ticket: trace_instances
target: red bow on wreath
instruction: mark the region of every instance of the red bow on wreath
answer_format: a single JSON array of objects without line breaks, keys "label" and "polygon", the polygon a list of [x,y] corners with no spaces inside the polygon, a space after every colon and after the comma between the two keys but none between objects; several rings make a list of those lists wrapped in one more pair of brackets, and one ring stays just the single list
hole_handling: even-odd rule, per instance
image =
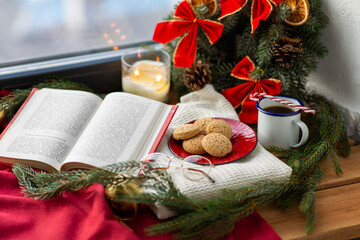
[{"label": "red bow on wreath", "polygon": [[153,40],[164,44],[169,42],[177,37],[182,35],[187,32],[187,33],[179,42],[175,50],[174,55],[174,66],[179,67],[187,67],[191,66],[195,59],[197,42],[196,43],[197,30],[199,26],[204,32],[211,44],[214,44],[220,37],[222,33],[224,27],[221,23],[209,20],[198,19],[196,16],[189,3],[185,0],[179,4],[175,11],[174,16],[175,18],[179,18],[179,20],[172,20],[161,22],[156,25],[155,31],[153,36]]},{"label": "red bow on wreath", "polygon": [[[251,8],[251,23],[252,29],[251,34],[255,31],[259,24],[260,20],[267,20],[267,19],[271,13],[273,8],[271,3],[275,4],[276,5],[280,4],[282,0],[253,0]],[[218,18],[221,19],[227,16],[235,13],[239,11],[245,6],[248,1],[249,0],[220,0],[221,12],[221,16]]]},{"label": "red bow on wreath", "polygon": [[250,81],[239,85],[235,87],[223,90],[222,93],[235,108],[241,106],[241,110],[239,116],[240,121],[247,123],[257,123],[258,112],[255,105],[254,101],[250,100],[250,94],[257,92],[262,93],[266,93],[272,95],[276,95],[280,94],[281,81],[276,79],[267,79],[255,80],[250,77],[250,72],[255,69],[255,65],[248,56],[244,58],[236,65],[231,74],[235,78]]}]

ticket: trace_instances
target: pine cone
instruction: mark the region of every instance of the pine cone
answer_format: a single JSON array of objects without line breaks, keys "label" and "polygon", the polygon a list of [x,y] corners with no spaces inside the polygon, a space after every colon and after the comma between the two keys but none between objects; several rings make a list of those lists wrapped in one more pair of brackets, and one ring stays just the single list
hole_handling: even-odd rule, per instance
[{"label": "pine cone", "polygon": [[275,62],[279,64],[281,66],[287,68],[289,68],[293,66],[295,62],[296,58],[302,55],[303,51],[301,40],[302,39],[296,38],[290,38],[285,36],[281,36],[278,42],[274,42],[272,47],[273,53],[273,57],[275,58]]},{"label": "pine cone", "polygon": [[198,90],[202,89],[205,85],[211,82],[211,71],[208,64],[202,63],[202,61],[198,61],[195,65],[194,63],[191,67],[185,69],[183,77],[184,77],[184,82],[185,86],[193,90]]}]

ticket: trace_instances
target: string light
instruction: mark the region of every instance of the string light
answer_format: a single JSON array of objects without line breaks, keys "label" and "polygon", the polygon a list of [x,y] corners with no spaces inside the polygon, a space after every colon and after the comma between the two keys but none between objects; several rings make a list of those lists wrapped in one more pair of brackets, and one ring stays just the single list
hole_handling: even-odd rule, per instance
[{"label": "string light", "polygon": [[[114,44],[114,40],[109,37],[113,34],[119,35],[122,32],[120,28],[116,28],[116,24],[117,23],[113,22],[111,24],[110,22],[110,27],[116,29],[111,30],[110,33],[103,33],[103,37],[104,39],[108,39],[107,42],[109,45],[113,45]],[[125,40],[127,35],[123,34],[119,36],[121,40]],[[112,46],[112,48],[114,51],[119,50],[119,46]],[[112,32],[114,33],[111,33]]]}]

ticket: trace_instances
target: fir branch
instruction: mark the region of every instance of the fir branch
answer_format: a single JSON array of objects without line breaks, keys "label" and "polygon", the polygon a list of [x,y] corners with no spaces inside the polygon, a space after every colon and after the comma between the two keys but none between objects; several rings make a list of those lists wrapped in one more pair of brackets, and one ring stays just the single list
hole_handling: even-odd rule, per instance
[{"label": "fir branch", "polygon": [[306,179],[303,180],[306,181],[306,186],[307,188],[304,194],[300,203],[299,209],[303,212],[307,212],[311,207],[312,206],[314,201],[315,201],[315,189],[318,182],[322,179],[323,179],[324,175],[323,171],[321,170],[319,166],[317,166],[317,169],[310,175],[312,176],[307,176]]},{"label": "fir branch", "polygon": [[14,164],[13,169],[12,169],[15,175],[19,180],[19,184],[26,195],[35,198],[39,198],[43,199],[56,197],[67,191],[74,191],[83,190],[87,188],[91,185],[100,183],[105,186],[109,184],[117,184],[127,179],[137,178],[130,175],[125,175],[123,171],[129,171],[133,168],[139,169],[139,164],[132,162],[119,163],[118,166],[111,165],[108,169],[117,171],[117,173],[111,172],[108,170],[101,169],[85,170],[76,170],[63,172],[53,173],[37,172],[27,166],[20,164]]},{"label": "fir branch", "polygon": [[306,220],[305,229],[307,233],[310,233],[314,228],[316,224],[316,214],[315,201],[313,201],[311,205],[306,212]]},{"label": "fir branch", "polygon": [[125,161],[120,164],[118,163],[108,165],[103,167],[104,170],[109,171],[115,173],[123,173],[130,172],[131,170],[140,168],[140,161],[132,160],[130,161]]},{"label": "fir branch", "polygon": [[184,95],[192,91],[184,85],[184,68],[180,68],[172,67],[171,74],[171,82],[172,86],[180,96]]},{"label": "fir branch", "polygon": [[[202,204],[195,205],[193,210],[186,213],[186,211],[181,215],[171,220],[150,227],[147,231],[152,235],[163,234],[177,231],[176,238],[193,239],[217,239],[218,236],[225,236],[233,227],[236,221],[251,214],[255,208],[255,207],[266,204],[272,201],[289,190],[294,183],[291,181],[285,183],[279,182],[265,181],[267,182],[260,182],[252,187],[248,187],[235,190],[226,190],[221,198],[210,200],[205,200],[200,203]],[[219,235],[214,235],[211,230],[221,223],[226,223],[226,228],[217,229]],[[172,197],[162,202],[165,206],[176,198]],[[185,207],[180,205],[177,207]]]},{"label": "fir branch", "polygon": [[40,80],[40,83],[36,84],[30,89],[34,88],[38,88],[40,89],[45,88],[64,89],[80,90],[84,91],[93,92],[89,87],[84,84],[71,81],[61,77],[48,76],[50,77],[46,77]]},{"label": "fir branch", "polygon": [[226,76],[231,74],[232,71],[235,65],[234,63],[226,62],[222,62],[224,63],[220,63],[212,67],[218,72],[222,74],[221,75],[225,74]]},{"label": "fir branch", "polygon": [[239,21],[243,21],[247,18],[244,18],[241,13],[238,13],[234,14],[222,19],[221,22],[224,26],[223,35],[232,34],[233,34],[234,30],[235,32],[237,27],[238,29],[238,25]]},{"label": "fir branch", "polygon": [[338,156],[335,149],[332,145],[329,145],[329,148],[327,157],[329,160],[333,168],[335,173],[338,177],[342,177],[344,174],[341,168],[338,158]]},{"label": "fir branch", "polygon": [[23,171],[26,167],[19,165],[13,165],[13,171],[19,180],[19,184],[23,190],[24,194],[31,197],[38,199],[44,199],[57,197],[67,191],[76,191],[85,189],[94,183],[88,179],[86,174],[72,175],[71,177],[67,176],[58,180],[58,176],[54,176],[54,181],[50,181],[45,183],[40,186],[37,184],[38,180],[34,180],[31,178],[36,178],[38,175],[32,171],[27,170]]},{"label": "fir branch", "polygon": [[343,157],[349,157],[351,153],[351,146],[349,142],[348,138],[346,134],[346,130],[344,129],[341,134],[342,135],[339,139],[337,147],[339,155]]},{"label": "fir branch", "polygon": [[289,17],[290,17],[290,16],[292,12],[290,6],[289,6],[286,4],[282,2],[283,3],[280,3],[278,7],[279,15],[280,20],[283,21]]},{"label": "fir branch", "polygon": [[[256,60],[258,65],[261,66],[269,64],[271,62],[273,54],[272,46],[272,42],[269,38],[267,34],[263,34],[259,41],[257,49]],[[271,38],[275,38],[275,35],[274,37]]]},{"label": "fir branch", "polygon": [[[273,146],[269,146],[267,149],[279,158],[282,159],[288,160],[291,157],[295,155],[297,155],[300,153],[295,149],[290,149],[286,150],[280,147]],[[289,164],[288,161],[287,164]]]},{"label": "fir branch", "polygon": [[236,81],[229,81],[229,77],[231,79],[236,79],[230,76],[232,71],[235,66],[235,63],[229,62],[222,62],[217,65],[212,65],[212,70],[215,69],[215,70],[212,74],[212,79],[217,79],[216,81],[212,83],[215,89],[220,92],[224,89],[226,89],[234,86],[241,83],[242,82],[238,80]]},{"label": "fir branch", "polygon": [[7,120],[10,121],[16,113],[28,96],[30,94],[31,90],[23,90],[19,89],[11,92],[9,95],[5,96],[0,99],[0,111],[5,110],[5,115]]},{"label": "fir branch", "polygon": [[278,208],[280,208],[286,210],[293,208],[295,205],[296,204],[300,202],[303,196],[303,191],[301,188],[300,184],[298,185],[293,185],[293,188],[285,193],[275,202],[275,206]]},{"label": "fir branch", "polygon": [[274,41],[278,41],[282,35],[283,37],[284,35],[284,28],[282,24],[274,24],[269,27],[268,36],[269,41],[273,42]]},{"label": "fir branch", "polygon": [[317,12],[321,11],[322,6],[322,2],[318,0],[309,0],[310,11],[313,12],[311,11]]},{"label": "fir branch", "polygon": [[[216,205],[219,207],[197,209],[199,210],[191,212],[190,213],[181,215],[172,220],[159,224],[150,227],[147,230],[150,235],[155,235],[168,233],[173,232],[178,232],[175,236],[180,239],[218,239],[217,236],[224,236],[229,233],[234,226],[234,224],[239,218],[243,218],[251,214],[255,206],[250,203],[237,207],[236,210],[232,210],[226,209],[221,207],[221,205]],[[227,228],[218,228],[220,224],[220,226],[226,222]],[[214,235],[213,229],[217,229],[217,235]],[[244,214],[238,214],[239,212]]]},{"label": "fir branch", "polygon": [[[197,227],[199,224],[204,223],[204,217],[202,214],[198,214],[198,212],[189,212],[191,213],[181,215],[172,220],[164,222],[164,223],[154,225],[150,227],[146,230],[149,234],[150,235],[158,235],[170,233],[175,232],[182,230],[186,235],[188,231],[188,229],[192,229]],[[177,238],[181,238],[181,234],[177,234]]]},{"label": "fir branch", "polygon": [[253,34],[251,34],[251,26],[246,26],[244,30],[238,39],[236,47],[236,55],[238,60],[240,60],[244,57],[246,56],[250,56],[250,57],[254,56],[256,51],[257,41],[255,37],[259,35],[257,33]]},{"label": "fir branch", "polygon": [[304,156],[303,159],[299,159],[298,161],[300,161],[304,160],[303,163],[303,167],[299,173],[300,174],[313,169],[319,162],[323,160],[326,153],[328,149],[329,144],[327,139],[323,139],[323,141],[318,142],[312,150],[312,153],[309,155],[308,156]]}]

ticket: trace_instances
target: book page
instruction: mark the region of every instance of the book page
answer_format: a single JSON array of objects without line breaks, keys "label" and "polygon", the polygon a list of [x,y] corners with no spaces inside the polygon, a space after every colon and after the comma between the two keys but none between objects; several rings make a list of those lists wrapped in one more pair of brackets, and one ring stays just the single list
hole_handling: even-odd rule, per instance
[{"label": "book page", "polygon": [[59,170],[61,165],[92,116],[102,101],[100,97],[90,93],[82,91],[66,90],[43,89],[36,91],[7,131],[0,141],[0,156],[9,158],[28,159],[46,162]]},{"label": "book page", "polygon": [[166,104],[130,94],[124,93],[111,93],[105,99],[77,142],[66,160],[65,165],[67,165],[71,162],[79,162],[98,167],[122,161],[134,160],[138,156],[149,150],[151,146],[147,145],[144,146],[144,141],[152,139],[148,134],[153,132],[154,124],[165,108],[172,109]]}]

